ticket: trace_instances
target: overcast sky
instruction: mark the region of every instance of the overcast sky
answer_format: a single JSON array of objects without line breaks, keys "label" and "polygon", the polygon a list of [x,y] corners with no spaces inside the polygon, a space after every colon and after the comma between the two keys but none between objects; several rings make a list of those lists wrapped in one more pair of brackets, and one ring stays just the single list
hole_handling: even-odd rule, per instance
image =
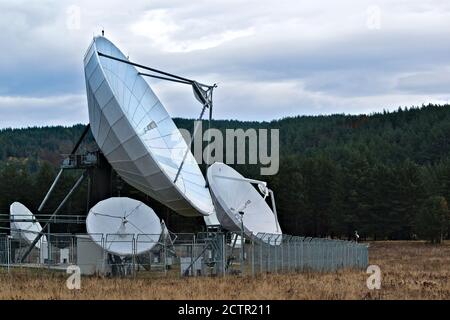
[{"label": "overcast sky", "polygon": [[[449,0],[335,1],[248,1],[184,1],[81,1],[77,2],[0,0],[0,128],[82,123],[88,122],[82,57],[93,37],[105,29],[105,33],[131,60],[208,83],[219,83],[215,93],[215,117],[220,119],[269,120],[290,116],[342,113],[359,114],[427,103],[447,103],[450,96],[450,4]],[[178,84],[158,82],[150,79],[150,83],[172,116],[196,117],[201,109],[190,88]]]}]

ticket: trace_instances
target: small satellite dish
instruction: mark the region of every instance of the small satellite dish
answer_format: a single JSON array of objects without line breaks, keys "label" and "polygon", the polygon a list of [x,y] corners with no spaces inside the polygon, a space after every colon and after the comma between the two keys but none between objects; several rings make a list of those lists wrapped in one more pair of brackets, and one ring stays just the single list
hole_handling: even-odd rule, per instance
[{"label": "small satellite dish", "polygon": [[122,62],[128,58],[111,42],[104,36],[95,37],[84,58],[84,65],[88,102],[90,128],[97,144],[113,168],[127,183],[184,216],[208,216],[214,213],[211,196],[201,171],[187,144],[170,116],[158,98],[135,66]]},{"label": "small satellite dish", "polygon": [[[231,167],[217,161],[207,169],[207,177],[216,211],[218,220],[221,222],[222,227],[230,231],[239,233],[241,229],[241,219],[243,219],[244,233],[247,237],[256,241],[273,242],[261,237],[261,234],[281,235],[282,233],[276,215],[268,205],[265,200],[270,191],[265,182],[248,179],[244,177]],[[260,192],[251,184],[257,184]],[[281,237],[279,237],[275,244],[280,242]]]},{"label": "small satellite dish", "polygon": [[[19,237],[24,240],[28,243],[31,244],[42,230],[42,227],[33,214],[27,207],[22,204],[18,202],[15,202],[10,205],[10,226],[12,234],[15,238]],[[44,234],[42,240],[37,242],[35,246],[40,250],[41,242],[48,243]]]},{"label": "small satellite dish", "polygon": [[112,197],[97,203],[89,212],[86,222],[87,231],[92,240],[109,252],[116,255],[123,256],[129,256],[135,254],[140,254],[149,251],[158,243],[162,233],[161,222],[153,210],[142,202],[134,199],[123,197]]}]

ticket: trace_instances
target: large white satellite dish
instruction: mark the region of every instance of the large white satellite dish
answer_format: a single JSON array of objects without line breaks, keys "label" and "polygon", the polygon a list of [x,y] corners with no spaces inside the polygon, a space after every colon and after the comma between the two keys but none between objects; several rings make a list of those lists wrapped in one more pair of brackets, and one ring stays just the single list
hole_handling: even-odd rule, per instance
[{"label": "large white satellite dish", "polygon": [[214,213],[214,206],[204,178],[192,153],[172,119],[148,84],[134,66],[114,59],[129,60],[113,43],[103,37],[95,37],[84,58],[84,66],[88,100],[90,127],[96,142],[113,168],[127,183],[164,204],[179,214],[186,216],[208,216]]},{"label": "large white satellite dish", "polygon": [[[280,244],[282,232],[276,215],[265,201],[265,197],[269,195],[270,190],[267,187],[264,182],[245,178],[231,167],[219,162],[216,162],[208,168],[207,177],[213,199],[216,209],[217,217],[223,227],[228,230],[234,232],[241,232],[241,220],[242,216],[239,212],[244,212],[243,216],[244,232],[248,238],[267,242],[261,235],[266,234],[274,235],[270,239],[274,240],[273,244]],[[259,185],[260,193],[252,184],[253,182]]]},{"label": "large white satellite dish", "polygon": [[89,212],[86,222],[87,231],[92,240],[109,252],[121,256],[129,256],[135,254],[140,254],[148,251],[158,244],[162,231],[161,222],[153,210],[142,202],[134,199],[123,197],[112,197],[97,203]]},{"label": "large white satellite dish", "polygon": [[[15,238],[19,237],[27,242],[27,243],[31,244],[42,230],[40,223],[36,219],[31,211],[27,207],[22,204],[18,202],[15,202],[10,205],[10,226],[12,234]],[[35,245],[39,250],[41,246],[41,242],[46,243],[48,242],[44,234],[42,240],[37,242]]]}]

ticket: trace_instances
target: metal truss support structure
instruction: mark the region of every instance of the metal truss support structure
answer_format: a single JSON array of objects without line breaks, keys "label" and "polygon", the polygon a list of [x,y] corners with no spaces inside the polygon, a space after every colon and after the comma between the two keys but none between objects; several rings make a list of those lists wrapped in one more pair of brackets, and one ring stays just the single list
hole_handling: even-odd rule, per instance
[{"label": "metal truss support structure", "polygon": [[[50,225],[52,219],[56,216],[72,195],[78,188],[84,180],[88,175],[86,168],[85,167],[81,176],[80,176],[66,196],[52,214],[40,232],[29,246],[21,258],[21,262],[24,262],[35,246],[36,244],[47,231]],[[41,212],[54,190],[57,184],[61,177],[63,172],[66,168],[62,165],[56,177],[40,205],[37,212]],[[90,125],[88,124],[83,131],[82,134],[76,143],[70,154],[68,159],[73,156],[74,156],[82,142],[86,136],[90,129]]]},{"label": "metal truss support structure", "polygon": [[204,245],[202,251],[194,258],[184,272],[184,276],[187,276],[189,274],[189,270],[192,270],[196,262],[202,257],[206,254],[207,258],[205,264],[209,267],[214,269],[215,274],[225,276],[226,272],[226,256],[225,258],[226,251],[225,247],[226,243],[225,235],[223,232],[213,231],[208,231],[204,234],[207,236],[203,239]]}]

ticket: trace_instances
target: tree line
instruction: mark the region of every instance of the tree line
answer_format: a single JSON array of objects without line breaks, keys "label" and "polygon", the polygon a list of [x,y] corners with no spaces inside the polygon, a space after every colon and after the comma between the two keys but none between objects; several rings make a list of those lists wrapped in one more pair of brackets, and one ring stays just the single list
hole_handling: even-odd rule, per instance
[{"label": "tree line", "polygon": [[[233,128],[278,128],[280,133],[280,166],[278,174],[271,176],[259,176],[259,167],[255,165],[234,165],[245,176],[266,180],[275,192],[280,223],[285,233],[296,235],[351,238],[356,230],[360,236],[367,239],[428,239],[436,243],[449,236],[450,218],[447,203],[450,197],[450,105],[428,105],[414,108],[400,108],[392,113],[386,111],[369,115],[298,116],[267,122],[245,122],[234,120],[214,120],[212,126],[221,130]],[[10,202],[21,201],[35,211],[52,181],[63,155],[68,153],[81,134],[84,125],[77,125],[72,127],[52,127],[0,130],[0,213],[8,213]],[[198,230],[202,224],[199,219],[179,218],[167,209],[128,186],[121,192],[151,203],[175,231]],[[86,186],[82,188],[67,205],[63,212],[86,214]],[[57,198],[61,199],[75,178],[75,173],[69,175],[58,189],[53,203],[49,203],[48,210],[57,206]],[[174,119],[179,128],[192,129],[192,119]],[[92,136],[83,149],[93,148]]]}]

